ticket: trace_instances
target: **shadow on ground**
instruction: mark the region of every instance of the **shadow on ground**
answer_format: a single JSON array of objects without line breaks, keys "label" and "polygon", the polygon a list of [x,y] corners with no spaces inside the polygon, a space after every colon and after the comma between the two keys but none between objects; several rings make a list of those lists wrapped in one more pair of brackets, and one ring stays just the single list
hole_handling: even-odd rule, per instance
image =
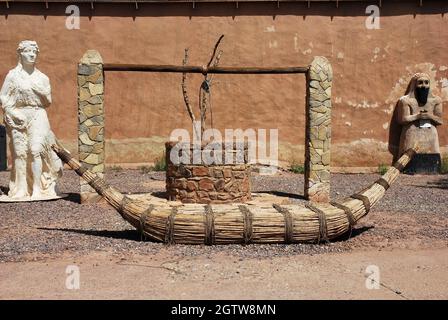
[{"label": "shadow on ground", "polygon": [[303,195],[290,193],[278,191],[274,191],[270,190],[272,191],[257,191],[252,193],[266,193],[274,195],[280,197],[285,197],[285,199],[291,198],[292,199],[307,200]]},{"label": "shadow on ground", "polygon": [[365,232],[369,231],[371,229],[376,228],[373,226],[361,226],[363,227],[354,228],[350,231],[332,240],[331,242],[344,242],[352,238],[355,238],[359,236]]},{"label": "shadow on ground", "polygon": [[444,189],[448,189],[448,176],[445,175],[445,176],[437,181],[432,182],[428,182],[427,185],[428,188],[435,188]]},{"label": "shadow on ground", "polygon": [[[86,235],[90,236],[108,238],[128,240],[136,241],[140,241],[145,240],[144,236],[140,234],[137,230],[87,230],[67,228],[56,228],[38,227],[37,229],[41,230],[50,231],[56,231],[73,233]],[[364,227],[355,228],[350,232],[348,232],[341,236],[330,241],[332,242],[343,242],[348,240],[351,238],[355,238],[365,232],[373,228],[373,226],[362,226]]]},{"label": "shadow on ground", "polygon": [[67,228],[56,228],[38,227],[39,230],[52,231],[68,232],[73,233],[86,235],[91,236],[108,238],[119,239],[138,241],[142,240],[141,236],[137,230],[87,230]]}]

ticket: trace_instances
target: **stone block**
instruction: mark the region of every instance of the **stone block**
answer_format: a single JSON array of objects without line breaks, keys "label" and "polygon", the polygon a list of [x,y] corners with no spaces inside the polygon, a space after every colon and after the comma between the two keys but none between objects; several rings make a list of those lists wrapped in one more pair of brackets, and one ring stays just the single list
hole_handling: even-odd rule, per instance
[{"label": "stone block", "polygon": [[310,141],[312,142],[311,143],[314,149],[323,149],[324,142],[322,140],[314,139]]},{"label": "stone block", "polygon": [[194,191],[198,189],[197,183],[194,181],[188,181],[186,187],[187,191]]},{"label": "stone block", "polygon": [[79,88],[79,101],[87,101],[91,96],[91,94],[89,90],[85,88],[81,88],[83,87]]},{"label": "stone block", "polygon": [[100,164],[94,166],[91,170],[92,172],[97,173],[103,173],[104,171],[104,163],[100,163]]},{"label": "stone block", "polygon": [[97,140],[98,135],[103,129],[103,127],[101,126],[95,125],[88,127],[88,135],[91,140]]},{"label": "stone block", "polygon": [[217,198],[219,200],[227,200],[231,199],[231,195],[228,193],[218,193]]},{"label": "stone block", "polygon": [[83,64],[79,64],[78,67],[78,75],[88,76],[93,74],[96,72],[96,68],[94,66]]},{"label": "stone block", "polygon": [[213,169],[213,176],[216,178],[223,178],[223,171],[220,169]]},{"label": "stone block", "polygon": [[223,191],[225,186],[225,181],[224,179],[220,179],[218,180],[214,183],[214,185],[216,190],[219,191]]},{"label": "stone block", "polygon": [[87,81],[94,84],[101,83],[103,83],[103,73],[102,69],[98,68],[95,73],[94,73],[91,75],[85,77],[86,81]]},{"label": "stone block", "polygon": [[330,172],[327,170],[321,170],[323,171],[319,171],[318,174],[321,182],[329,182],[330,180]]},{"label": "stone block", "polygon": [[98,105],[103,103],[103,97],[100,95],[96,95],[94,96],[93,96],[87,100],[88,103],[94,105]]},{"label": "stone block", "polygon": [[247,174],[246,172],[242,171],[235,171],[234,170],[233,175],[236,179],[243,179]]},{"label": "stone block", "polygon": [[82,144],[92,146],[96,143],[89,138],[87,133],[84,132],[79,135],[79,140],[80,140]]},{"label": "stone block", "polygon": [[[93,154],[88,154],[87,157],[86,157],[82,160],[83,162],[95,165],[99,163],[99,156],[100,155],[96,154],[91,153]],[[80,158],[81,160],[81,157]]]},{"label": "stone block", "polygon": [[205,166],[197,166],[192,168],[192,174],[195,176],[208,176],[209,174],[209,168]]},{"label": "stone block", "polygon": [[232,170],[229,168],[227,168],[223,170],[223,174],[224,178],[231,178],[232,176]]},{"label": "stone block", "polygon": [[322,125],[318,128],[318,139],[323,141],[324,140],[327,138],[327,130],[326,126]]},{"label": "stone block", "polygon": [[330,165],[330,153],[329,151],[322,153],[321,160],[323,165],[328,166]]},{"label": "stone block", "polygon": [[199,181],[199,188],[200,190],[209,191],[213,191],[214,189],[214,185],[213,180],[212,180],[209,178],[204,178]]},{"label": "stone block", "polygon": [[97,104],[93,105],[88,105],[82,108],[82,112],[88,117],[86,118],[91,118],[95,116],[102,115],[103,113],[103,105],[101,104]]},{"label": "stone block", "polygon": [[77,83],[79,88],[83,86],[84,86],[87,81],[87,77],[85,76],[78,76],[78,80]]},{"label": "stone block", "polygon": [[[174,184],[173,184],[175,188],[182,189],[187,189],[187,182],[186,178],[181,178],[176,180],[175,180]],[[190,190],[188,191],[192,191],[194,190]]]},{"label": "stone block", "polygon": [[89,91],[92,96],[103,94],[104,90],[104,86],[101,84],[95,84],[89,83],[88,88],[89,86]]}]

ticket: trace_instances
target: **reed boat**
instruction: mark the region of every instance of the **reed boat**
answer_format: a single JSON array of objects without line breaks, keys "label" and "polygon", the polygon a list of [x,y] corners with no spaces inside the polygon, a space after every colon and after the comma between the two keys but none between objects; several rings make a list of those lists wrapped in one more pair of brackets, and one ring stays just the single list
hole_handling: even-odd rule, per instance
[{"label": "reed boat", "polygon": [[230,204],[184,204],[177,202],[154,203],[132,198],[120,192],[96,174],[82,167],[78,161],[60,144],[56,144],[51,147],[61,159],[80,176],[117,211],[128,222],[139,231],[144,238],[155,241],[169,243],[218,245],[225,244],[274,243],[316,243],[327,242],[348,233],[362,217],[366,216],[371,209],[384,195],[388,189],[415,154],[417,148],[412,148],[406,151],[388,171],[368,187],[344,199],[327,203],[290,204],[284,205],[279,204],[259,205],[240,203]]}]

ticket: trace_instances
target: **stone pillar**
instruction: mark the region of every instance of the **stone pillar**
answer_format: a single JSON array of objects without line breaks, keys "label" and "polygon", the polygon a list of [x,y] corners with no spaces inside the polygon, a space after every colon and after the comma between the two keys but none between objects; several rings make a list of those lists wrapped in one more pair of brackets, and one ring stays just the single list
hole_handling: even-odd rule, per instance
[{"label": "stone pillar", "polygon": [[[104,172],[105,146],[104,131],[104,86],[103,61],[99,53],[94,50],[88,50],[83,56],[78,65],[78,118],[79,122],[78,133],[78,150],[80,163],[86,168],[102,176]],[[101,197],[81,178],[80,182],[81,190],[81,203],[100,201]]]},{"label": "stone pillar", "polygon": [[330,63],[325,57],[314,57],[307,74],[306,138],[305,145],[305,188],[304,193],[306,198],[311,201],[318,202],[328,202],[330,198],[330,152],[331,130],[331,101],[332,69]]}]

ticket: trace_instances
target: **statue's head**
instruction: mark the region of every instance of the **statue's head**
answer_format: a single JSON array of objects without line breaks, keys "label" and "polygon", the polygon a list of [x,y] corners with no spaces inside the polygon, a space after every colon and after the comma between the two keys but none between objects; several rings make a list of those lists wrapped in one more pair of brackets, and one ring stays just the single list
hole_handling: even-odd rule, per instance
[{"label": "statue's head", "polygon": [[23,65],[34,65],[36,61],[39,52],[39,48],[36,42],[37,41],[25,40],[20,42],[17,49],[17,53],[19,58],[19,62]]},{"label": "statue's head", "polygon": [[430,78],[428,74],[424,73],[417,73],[412,77],[410,85],[410,90],[409,94],[413,93],[415,98],[418,102],[418,103],[422,105],[426,104],[428,97],[430,94]]}]

